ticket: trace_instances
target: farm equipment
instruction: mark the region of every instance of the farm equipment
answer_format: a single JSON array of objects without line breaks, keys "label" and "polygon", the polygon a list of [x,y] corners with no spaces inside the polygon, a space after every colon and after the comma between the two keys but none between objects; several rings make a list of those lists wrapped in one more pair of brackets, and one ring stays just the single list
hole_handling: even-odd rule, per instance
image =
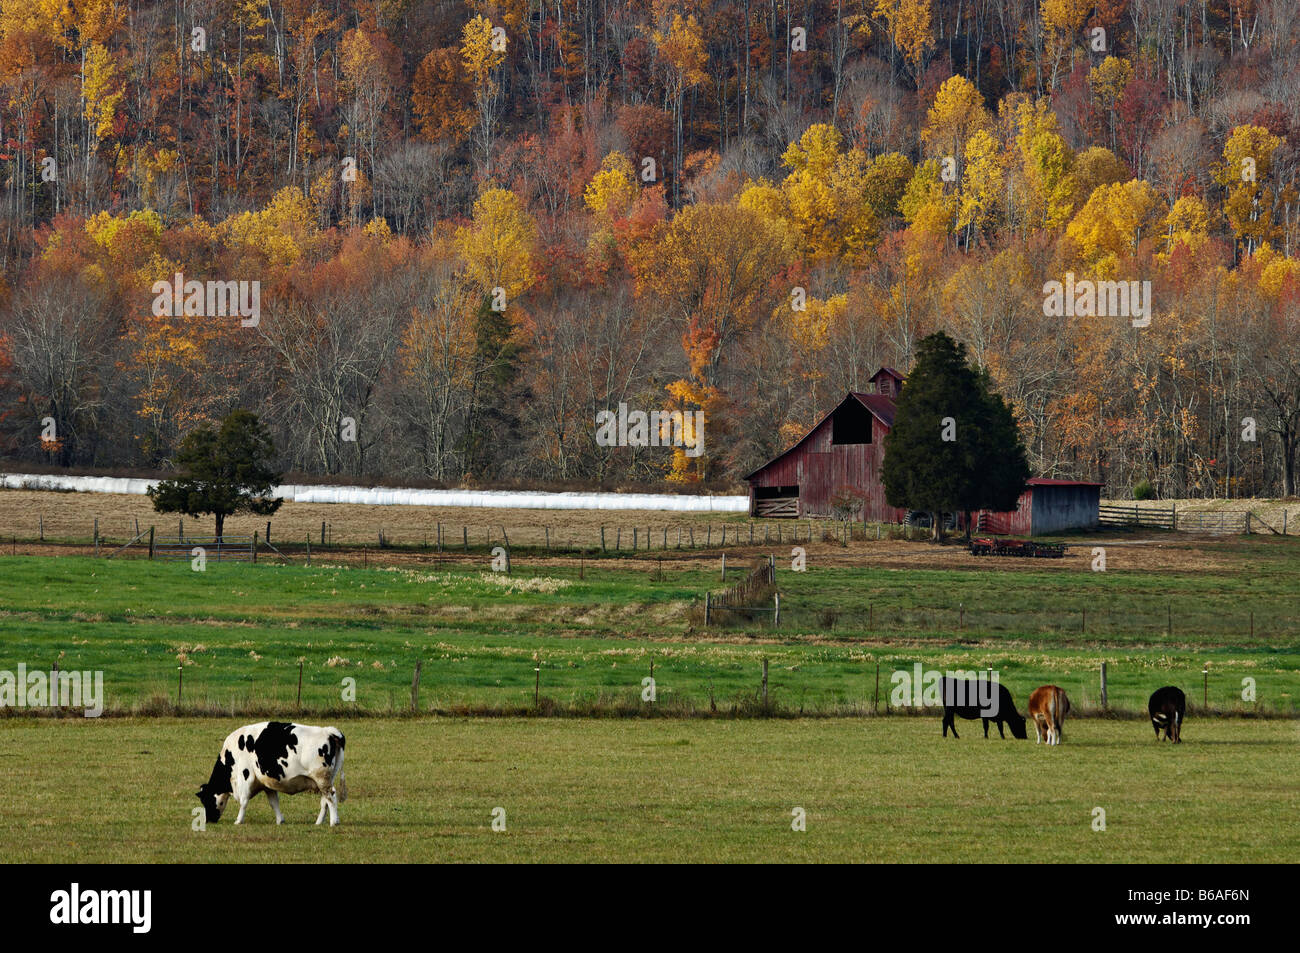
[{"label": "farm equipment", "polygon": [[1066,554],[1066,544],[1039,542],[1032,540],[992,537],[974,537],[970,543],[970,552],[974,555],[1012,556],[1038,558],[1061,558]]}]

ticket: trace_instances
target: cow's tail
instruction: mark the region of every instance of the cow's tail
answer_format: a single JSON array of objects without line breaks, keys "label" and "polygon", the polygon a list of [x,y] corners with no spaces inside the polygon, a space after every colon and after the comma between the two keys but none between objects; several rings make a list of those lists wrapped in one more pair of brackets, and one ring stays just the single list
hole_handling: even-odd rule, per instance
[{"label": "cow's tail", "polygon": [[336,785],[338,800],[341,803],[347,800],[347,789],[344,771],[345,752],[344,747],[344,737],[340,731],[339,736],[338,767],[336,777]]}]

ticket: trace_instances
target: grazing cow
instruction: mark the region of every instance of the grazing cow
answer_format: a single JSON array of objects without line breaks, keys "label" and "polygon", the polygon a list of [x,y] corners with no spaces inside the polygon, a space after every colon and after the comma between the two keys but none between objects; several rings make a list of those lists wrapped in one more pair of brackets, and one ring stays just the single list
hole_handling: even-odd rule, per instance
[{"label": "grazing cow", "polygon": [[990,721],[996,722],[1000,737],[1005,738],[1003,727],[1004,722],[1010,726],[1013,736],[1022,740],[1027,738],[1025,720],[1016,710],[1011,694],[1004,685],[996,682],[997,692],[994,698],[988,680],[960,680],[944,676],[941,680],[941,688],[944,707],[943,733],[946,738],[948,730],[952,730],[954,739],[959,737],[955,726],[954,715],[970,720],[982,717],[985,739],[988,735]]},{"label": "grazing cow", "polygon": [[1037,743],[1041,743],[1045,738],[1048,745],[1059,745],[1062,739],[1062,724],[1070,709],[1070,703],[1064,690],[1052,684],[1035,689],[1028,700],[1028,714],[1035,724]]},{"label": "grazing cow", "polygon": [[343,769],[345,737],[338,729],[281,722],[262,722],[237,729],[226,738],[209,779],[197,792],[209,823],[217,823],[232,796],[239,802],[239,812],[235,824],[243,823],[248,802],[259,792],[265,790],[279,825],[284,821],[279,805],[279,793],[293,794],[305,791],[318,792],[322,799],[316,824],[321,824],[328,810],[331,827],[339,823],[338,803],[348,797]]},{"label": "grazing cow", "polygon": [[1148,708],[1157,741],[1160,740],[1160,732],[1164,729],[1166,739],[1177,743],[1181,743],[1181,725],[1185,717],[1186,699],[1184,692],[1174,686],[1166,686],[1155,691],[1149,699]]}]

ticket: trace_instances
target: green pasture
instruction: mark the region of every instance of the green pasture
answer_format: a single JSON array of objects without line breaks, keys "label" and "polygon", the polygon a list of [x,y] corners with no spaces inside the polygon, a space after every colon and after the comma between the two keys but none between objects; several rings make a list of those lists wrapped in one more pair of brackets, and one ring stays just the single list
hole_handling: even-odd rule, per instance
[{"label": "green pasture", "polygon": [[[349,793],[338,828],[313,826],[320,799],[307,794],[281,798],[287,824],[277,827],[264,796],[253,799],[245,826],[233,826],[233,813],[202,831],[193,830],[195,796],[223,739],[239,719],[0,719],[0,855],[10,862],[140,863],[286,862],[733,861],[1290,863],[1300,854],[1300,735],[1294,722],[1190,718],[1181,745],[1155,742],[1148,723],[1093,719],[1066,723],[1064,744],[1054,748],[964,731],[960,740],[941,738],[937,718],[741,720],[438,718],[333,720],[347,735],[345,771]],[[504,831],[491,829],[496,808],[503,809]],[[806,830],[792,829],[801,808]]]},{"label": "green pasture", "polygon": [[[1238,572],[1219,574],[1112,570],[1108,572],[891,569],[812,564],[804,574],[778,569],[783,618],[776,629],[768,613],[747,621],[717,613],[706,630],[699,609],[704,591],[722,589],[716,573],[683,568],[644,572],[611,560],[576,565],[516,566],[512,576],[430,566],[401,570],[315,565],[209,563],[206,572],[193,572],[187,562],[109,561],[78,557],[0,558],[0,672],[36,667],[103,671],[109,709],[114,711],[235,713],[298,710],[301,665],[301,711],[384,713],[409,709],[414,663],[421,662],[419,709],[449,712],[553,711],[575,713],[748,713],[762,707],[762,659],[768,659],[768,708],[788,715],[887,712],[892,672],[921,663],[929,668],[996,669],[1019,701],[1038,683],[1062,684],[1080,709],[1099,707],[1099,664],[1107,662],[1110,708],[1140,712],[1152,688],[1177,683],[1195,704],[1217,710],[1292,715],[1300,692],[1300,614],[1294,545],[1238,542]],[[654,665],[655,702],[641,699]],[[1243,699],[1244,679],[1253,679],[1256,700]]]}]

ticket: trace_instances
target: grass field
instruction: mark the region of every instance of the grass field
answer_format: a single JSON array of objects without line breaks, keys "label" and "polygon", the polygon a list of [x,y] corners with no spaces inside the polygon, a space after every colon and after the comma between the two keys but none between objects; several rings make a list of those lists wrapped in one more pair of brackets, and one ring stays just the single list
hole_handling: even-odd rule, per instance
[{"label": "grass field", "polygon": [[[490,573],[485,538],[472,553],[437,556],[413,541],[394,550],[335,545],[285,564],[190,563],[68,555],[76,548],[12,540],[0,560],[0,669],[102,670],[111,718],[27,717],[13,707],[0,710],[0,856],[19,861],[612,861],[1292,861],[1300,848],[1300,723],[1295,720],[1300,689],[1300,544],[1278,537],[1205,538],[1133,530],[1070,537],[1065,560],[976,559],[960,548],[888,538],[806,542],[807,572],[791,572],[790,542],[731,550],[732,583],[759,557],[775,554],[783,615],[702,617],[703,593],[722,591],[718,550],[621,553],[581,560],[512,541],[512,574]],[[348,734],[348,799],[339,830],[313,827],[318,802],[304,795],[283,800],[289,824],[276,829],[263,797],[250,806],[250,824],[191,831],[193,796],[229,730],[268,717],[337,725]],[[995,669],[1023,710],[1030,689],[1048,682],[1065,687],[1079,715],[1100,715],[1098,671],[1107,662],[1110,715],[1070,719],[1061,748],[982,737],[978,724],[965,724],[961,741],[941,738],[938,713],[900,717],[891,704],[891,674],[902,669]],[[1191,704],[1184,745],[1156,744],[1143,710],[1150,691],[1165,683],[1182,686]],[[581,514],[569,528],[576,537],[598,528],[605,514]],[[388,508],[376,507],[355,534],[367,539]],[[418,714],[410,713],[415,663],[422,665]],[[506,832],[490,829],[494,807],[506,809]],[[793,809],[806,811],[807,831],[791,830]],[[1097,547],[1106,549],[1106,571],[1092,571]],[[1105,810],[1107,830],[1093,830],[1094,808]],[[656,699],[641,697],[653,665]],[[1252,679],[1258,697],[1244,701],[1243,679]],[[16,498],[0,493],[1,516]]]},{"label": "grass field", "polygon": [[[1233,568],[1209,574],[1196,566],[1196,553],[1167,553],[1170,570],[1139,565],[1096,573],[1047,561],[1018,561],[1004,570],[956,552],[950,569],[908,568],[908,554],[933,550],[924,544],[893,543],[908,550],[877,565],[843,565],[833,552],[811,554],[807,573],[778,572],[785,614],[779,630],[766,621],[701,629],[690,608],[721,583],[699,560],[672,565],[662,577],[620,560],[588,561],[580,577],[572,559],[518,565],[512,577],[459,567],[365,568],[341,565],[213,564],[200,574],[184,563],[18,556],[0,558],[0,668],[103,670],[110,709],[164,711],[176,700],[179,666],[184,706],[230,714],[296,705],[300,661],[304,711],[387,712],[408,708],[413,665],[422,661],[420,708],[441,711],[531,709],[535,695],[561,710],[642,709],[641,682],[655,665],[658,711],[744,710],[759,698],[762,658],[769,659],[769,702],[795,713],[859,713],[877,706],[875,672],[882,669],[879,709],[887,708],[890,673],[918,662],[934,668],[995,668],[1020,700],[1038,683],[1061,683],[1080,709],[1098,706],[1098,665],[1108,662],[1110,707],[1138,711],[1157,684],[1179,684],[1193,702],[1221,710],[1294,715],[1300,692],[1300,616],[1294,584],[1298,548],[1286,540],[1229,541],[1215,555]],[[1256,702],[1242,701],[1242,679],[1256,680]],[[344,678],[355,680],[355,701],[343,698]]]},{"label": "grass field", "polygon": [[[264,797],[253,799],[245,826],[233,826],[233,812],[201,833],[191,830],[191,810],[224,735],[240,723],[202,719],[0,720],[0,856],[11,862],[320,862],[507,861],[1198,862],[1293,862],[1300,853],[1300,734],[1293,722],[1190,719],[1182,746],[1155,742],[1149,723],[1068,721],[1060,748],[982,737],[975,723],[964,723],[961,740],[942,739],[937,719],[680,721],[560,719],[367,719],[338,723],[347,735],[348,800],[341,805],[341,827],[313,827],[319,799],[306,794],[281,799],[287,824],[277,828]],[[492,810],[505,808],[506,831],[491,830]],[[806,812],[806,832],[792,831],[793,809]],[[1093,831],[1094,808],[1105,810],[1106,831]]]}]

